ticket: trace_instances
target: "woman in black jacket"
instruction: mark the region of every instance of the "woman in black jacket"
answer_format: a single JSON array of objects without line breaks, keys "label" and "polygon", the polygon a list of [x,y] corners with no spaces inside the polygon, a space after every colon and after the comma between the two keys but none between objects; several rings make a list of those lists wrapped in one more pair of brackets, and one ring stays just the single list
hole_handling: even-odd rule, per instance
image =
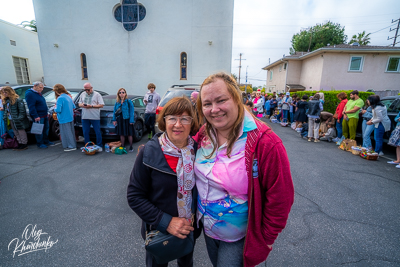
[{"label": "woman in black jacket", "polygon": [[[133,211],[143,220],[141,235],[145,240],[145,227],[149,230],[157,230],[163,233],[168,233],[184,240],[193,231],[192,202],[196,203],[195,177],[193,167],[197,145],[189,134],[198,128],[197,121],[193,119],[195,114],[190,100],[185,97],[178,97],[170,100],[161,111],[158,117],[158,128],[165,132],[156,134],[140,151],[138,155],[130,177],[127,193],[128,202]],[[193,252],[178,259],[178,266],[193,266]],[[146,266],[168,266],[168,264],[158,264],[150,253],[146,251]],[[196,231],[195,237],[199,235]]]},{"label": "woman in black jacket", "polygon": [[2,97],[3,101],[4,113],[3,118],[5,122],[5,125],[8,125],[8,120],[19,144],[18,148],[15,150],[24,150],[28,148],[27,144],[28,140],[27,135],[25,130],[29,128],[29,121],[27,117],[25,105],[22,99],[19,99],[19,97],[11,87],[7,86],[2,88]]}]

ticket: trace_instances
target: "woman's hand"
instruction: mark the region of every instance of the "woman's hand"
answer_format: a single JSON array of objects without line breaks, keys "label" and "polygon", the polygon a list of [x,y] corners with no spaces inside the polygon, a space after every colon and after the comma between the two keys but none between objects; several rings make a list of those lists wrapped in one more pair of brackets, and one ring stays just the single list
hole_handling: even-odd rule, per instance
[{"label": "woman's hand", "polygon": [[173,217],[168,226],[166,230],[171,234],[179,238],[184,239],[186,238],[188,234],[192,231],[194,231],[194,229],[189,222],[185,218]]},{"label": "woman's hand", "polygon": [[117,121],[113,121],[113,125],[116,126],[117,125]]},{"label": "woman's hand", "polygon": [[365,124],[369,125],[372,125],[372,123],[373,125],[372,120],[369,121]]}]

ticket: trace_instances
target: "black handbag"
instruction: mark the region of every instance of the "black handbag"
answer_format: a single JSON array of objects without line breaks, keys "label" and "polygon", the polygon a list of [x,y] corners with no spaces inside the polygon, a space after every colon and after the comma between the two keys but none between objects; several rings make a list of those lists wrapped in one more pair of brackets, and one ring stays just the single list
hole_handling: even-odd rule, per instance
[{"label": "black handbag", "polygon": [[[145,249],[152,254],[158,264],[164,264],[187,255],[193,251],[195,242],[194,237],[194,232],[192,231],[185,239],[181,239],[175,236],[168,233],[163,233],[156,230],[148,231],[147,224],[145,224],[146,232]],[[192,201],[192,226],[194,222],[194,206],[196,203],[197,197],[195,192],[194,194],[195,198]]]},{"label": "black handbag", "polygon": [[122,113],[122,109],[120,106],[115,112],[115,117],[118,118]]}]

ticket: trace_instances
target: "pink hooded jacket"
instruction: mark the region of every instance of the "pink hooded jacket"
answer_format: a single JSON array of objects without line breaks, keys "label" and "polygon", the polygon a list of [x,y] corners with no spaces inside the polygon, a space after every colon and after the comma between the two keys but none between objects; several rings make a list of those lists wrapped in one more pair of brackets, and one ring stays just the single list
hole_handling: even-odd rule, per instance
[{"label": "pink hooded jacket", "polygon": [[[294,200],[294,189],[290,170],[290,166],[286,151],[280,138],[265,124],[256,119],[257,129],[248,132],[245,150],[245,160],[248,177],[248,223],[243,254],[245,267],[249,267],[254,266],[266,260],[271,250],[267,245],[272,245],[280,232],[285,228],[289,213]],[[203,126],[194,138],[201,147],[201,141],[205,135],[205,127]],[[257,160],[258,169],[258,176],[253,171],[253,166],[254,160]]]}]

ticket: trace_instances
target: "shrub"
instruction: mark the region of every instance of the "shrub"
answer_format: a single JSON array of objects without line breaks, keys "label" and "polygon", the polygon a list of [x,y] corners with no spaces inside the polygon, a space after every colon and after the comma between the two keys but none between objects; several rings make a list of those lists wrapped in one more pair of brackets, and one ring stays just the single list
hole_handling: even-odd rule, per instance
[{"label": "shrub", "polygon": [[[324,102],[325,100],[324,107],[324,111],[330,112],[330,113],[334,114],[337,106],[340,102],[340,101],[337,97],[337,95],[341,92],[345,92],[347,95],[349,100],[350,98],[350,93],[354,90],[347,90],[345,91],[305,91],[291,92],[290,94],[291,96],[295,94],[297,94],[297,96],[301,98],[304,95],[312,96],[316,94],[315,93],[319,92],[324,93]],[[374,93],[373,92],[369,92],[359,91],[359,97],[365,102],[369,95],[374,95]]]}]

